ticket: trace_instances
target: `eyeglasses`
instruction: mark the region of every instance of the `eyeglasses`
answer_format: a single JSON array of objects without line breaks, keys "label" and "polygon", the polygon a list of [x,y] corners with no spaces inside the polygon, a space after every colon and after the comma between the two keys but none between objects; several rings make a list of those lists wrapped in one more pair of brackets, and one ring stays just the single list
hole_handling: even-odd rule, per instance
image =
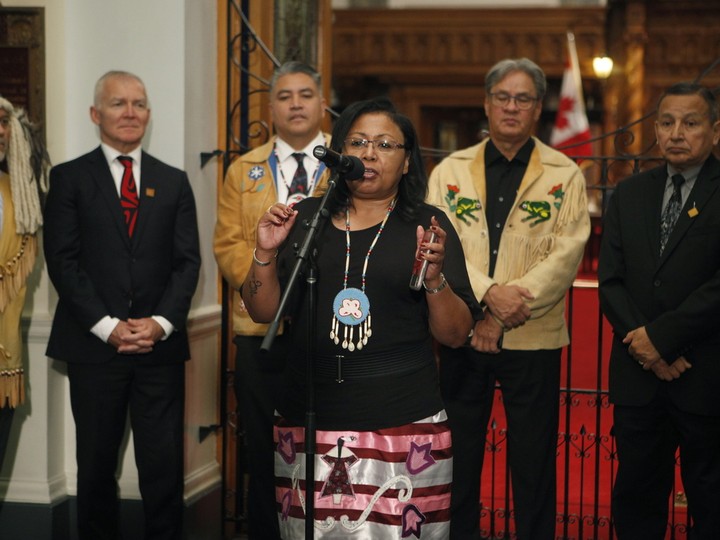
[{"label": "eyeglasses", "polygon": [[390,153],[397,149],[405,149],[404,145],[391,140],[384,139],[370,140],[359,138],[349,138],[344,141],[345,146],[348,151],[359,151],[368,147],[369,144],[372,144],[375,151],[382,153]]},{"label": "eyeglasses", "polygon": [[518,109],[523,110],[530,110],[538,99],[538,98],[530,96],[526,94],[513,95],[503,92],[496,93],[490,93],[491,102],[494,106],[501,107],[506,107],[513,99]]}]

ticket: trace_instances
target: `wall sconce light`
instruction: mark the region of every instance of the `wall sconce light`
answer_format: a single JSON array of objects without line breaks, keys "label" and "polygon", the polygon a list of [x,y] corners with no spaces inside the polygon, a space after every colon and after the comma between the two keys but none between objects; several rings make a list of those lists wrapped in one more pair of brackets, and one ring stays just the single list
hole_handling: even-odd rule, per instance
[{"label": "wall sconce light", "polygon": [[611,57],[605,56],[595,56],[592,63],[594,72],[597,78],[602,79],[607,79],[611,75],[613,67],[613,61]]}]

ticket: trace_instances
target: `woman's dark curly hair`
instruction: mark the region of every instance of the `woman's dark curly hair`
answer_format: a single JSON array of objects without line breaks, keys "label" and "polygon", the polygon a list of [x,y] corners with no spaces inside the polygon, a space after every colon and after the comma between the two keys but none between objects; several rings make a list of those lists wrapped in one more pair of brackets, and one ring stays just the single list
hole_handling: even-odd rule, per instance
[{"label": "woman's dark curly hair", "polygon": [[[351,103],[341,114],[334,123],[330,148],[337,152],[344,152],[344,142],[352,126],[358,118],[366,114],[379,113],[385,114],[394,123],[398,126],[404,137],[404,150],[409,159],[408,172],[403,175],[398,186],[398,193],[395,211],[406,221],[412,220],[417,214],[426,197],[428,188],[428,181],[423,162],[415,128],[409,118],[397,112],[395,107],[388,98],[378,98]],[[350,203],[350,192],[347,182],[339,181],[328,203],[328,209],[333,216],[343,213]]]}]

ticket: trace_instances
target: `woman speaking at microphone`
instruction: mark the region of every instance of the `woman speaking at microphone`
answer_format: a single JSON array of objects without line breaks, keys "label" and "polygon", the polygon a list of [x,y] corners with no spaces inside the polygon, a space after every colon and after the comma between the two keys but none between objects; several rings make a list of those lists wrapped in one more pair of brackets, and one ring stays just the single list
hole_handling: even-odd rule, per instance
[{"label": "woman speaking at microphone", "polygon": [[[312,338],[314,401],[317,427],[316,438],[313,524],[316,538],[400,539],[410,536],[425,539],[448,538],[452,460],[451,437],[440,397],[432,339],[451,347],[464,346],[479,309],[469,283],[462,247],[454,230],[442,211],[424,203],[427,181],[414,126],[386,100],[371,100],[353,103],[337,118],[332,135],[331,150],[360,159],[366,170],[360,179],[348,180],[341,178],[328,200],[329,218],[317,233],[316,335],[307,338],[307,300],[303,284],[295,287],[287,314],[292,317],[292,348],[287,379],[278,392],[283,396],[275,429],[276,490],[281,533],[284,539],[305,538],[305,480],[304,425],[306,414],[306,350]],[[322,200],[311,197],[290,208],[278,202],[259,219],[254,260],[241,291],[249,314],[260,323],[274,319],[284,287],[295,264],[295,245],[301,245],[307,230],[297,224],[311,220]],[[416,275],[410,288],[411,275],[424,267],[424,276]]]}]

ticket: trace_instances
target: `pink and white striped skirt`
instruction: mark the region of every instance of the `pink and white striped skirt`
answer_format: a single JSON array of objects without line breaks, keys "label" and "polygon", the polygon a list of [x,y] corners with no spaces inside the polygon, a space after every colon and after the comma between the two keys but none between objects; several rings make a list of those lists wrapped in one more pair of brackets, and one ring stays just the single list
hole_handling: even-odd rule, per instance
[{"label": "pink and white striped skirt", "polygon": [[[345,538],[375,540],[416,538],[426,540],[446,540],[449,536],[452,459],[451,435],[444,410],[435,415],[406,425],[372,431],[317,431],[316,442],[314,492],[315,496],[314,539]],[[276,494],[282,539],[305,539],[305,474],[304,427],[287,426],[283,419],[278,417],[274,428]]]}]

